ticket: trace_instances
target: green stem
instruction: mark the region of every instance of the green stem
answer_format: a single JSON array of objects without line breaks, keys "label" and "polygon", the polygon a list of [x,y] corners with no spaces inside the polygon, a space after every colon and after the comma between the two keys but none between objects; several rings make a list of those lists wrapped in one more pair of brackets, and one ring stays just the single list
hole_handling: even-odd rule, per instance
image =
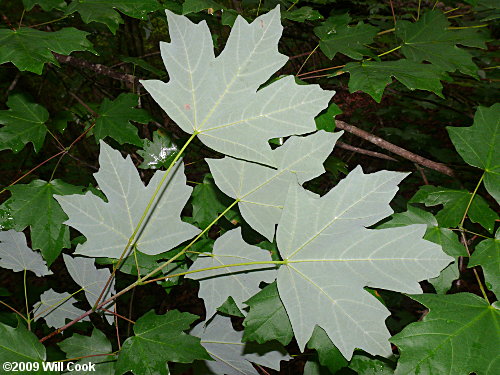
[{"label": "green stem", "polygon": [[81,288],[75,292],[72,293],[68,296],[60,300],[53,304],[48,306],[47,308],[35,315],[33,311],[33,319],[31,320],[34,320],[41,316],[47,312],[54,309],[55,307],[60,305],[75,295],[84,290],[85,289]]},{"label": "green stem", "polygon": [[300,67],[296,74],[297,77],[301,72],[303,68],[309,59],[315,52],[319,47],[320,45],[318,44],[308,55]]},{"label": "green stem", "polygon": [[172,161],[162,177],[148,203],[141,217],[127,243],[121,255],[113,269],[113,271],[107,281],[92,309],[95,311],[104,294],[112,280],[124,257],[128,252],[135,239],[135,238],[148,214],[157,196],[161,190],[166,180],[169,175],[171,170],[188,146],[192,141],[199,133],[198,131],[195,131],[190,137]]},{"label": "green stem", "polygon": [[[276,265],[287,264],[287,261],[255,261],[253,262],[248,262],[229,264],[222,265],[209,267],[196,270],[185,271],[185,272],[169,275],[164,276],[160,278],[149,280],[143,283],[145,284],[165,279],[182,276],[189,274],[218,269],[242,266],[253,265],[262,265],[267,264]],[[212,254],[208,253],[206,255],[210,256]]]},{"label": "green stem", "polygon": [[[477,281],[482,294],[485,299],[488,303],[489,304],[491,304],[487,296],[487,294],[482,282],[477,271],[475,267],[472,267],[473,272]],[[461,230],[462,241],[465,247],[469,257],[471,256],[470,250],[469,250],[466,237],[465,238],[465,234],[463,230]]]},{"label": "green stem", "polygon": [[377,55],[379,57],[389,54],[401,48],[403,46],[401,45],[398,46],[390,50]]},{"label": "green stem", "polygon": [[221,218],[234,206],[239,203],[240,199],[237,199],[230,205],[216,218],[201,232],[176,255],[165,262],[145,276],[139,280],[139,283],[144,283],[144,281],[151,277],[158,272],[159,272],[165,267],[181,256],[200,238]]},{"label": "green stem", "polygon": [[486,173],[483,173],[476,186],[467,205],[466,209],[459,225],[459,229],[463,229],[463,225],[465,221],[466,217],[471,205],[474,198],[484,178],[485,174]]},{"label": "green stem", "polygon": [[300,0],[295,0],[293,4],[286,10],[289,11],[290,11],[299,1]]},{"label": "green stem", "polygon": [[24,291],[25,300],[26,310],[26,318],[27,326],[28,330],[31,330],[30,325],[31,321],[28,303],[27,292],[27,287],[26,278],[27,270],[25,267],[23,275]]}]

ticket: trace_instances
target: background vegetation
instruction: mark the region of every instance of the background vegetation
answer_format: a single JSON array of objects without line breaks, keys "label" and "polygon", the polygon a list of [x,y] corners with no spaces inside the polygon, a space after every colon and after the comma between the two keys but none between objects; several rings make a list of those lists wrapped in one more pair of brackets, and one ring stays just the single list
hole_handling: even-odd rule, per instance
[{"label": "background vegetation", "polygon": [[[8,328],[24,324],[46,345],[48,361],[81,357],[95,353],[74,352],[60,344],[73,335],[89,336],[95,326],[110,342],[108,353],[117,353],[124,340],[133,335],[132,324],[153,308],[158,315],[174,309],[203,317],[205,312],[195,281],[177,278],[141,286],[118,299],[117,307],[123,317],[117,318],[117,329],[98,316],[76,324],[58,336],[42,319],[33,321],[32,309],[45,291],[69,292],[79,290],[67,270],[62,256],[85,239],[77,232],[63,224],[67,217],[52,196],[79,193],[89,190],[99,195],[93,175],[98,170],[99,140],[103,139],[114,148],[131,157],[144,182],[150,179],[155,169],[166,168],[188,138],[142,87],[139,79],[169,80],[159,53],[159,42],[169,40],[165,9],[188,16],[194,22],[205,20],[211,28],[216,55],[222,51],[237,14],[251,21],[279,4],[284,32],[278,48],[290,59],[276,75],[294,75],[298,82],[337,91],[330,105],[316,120],[317,128],[331,132],[341,129],[346,132],[324,164],[326,173],[304,185],[310,190],[322,196],[359,164],[366,173],[383,170],[411,172],[391,205],[397,214],[381,226],[395,226],[418,222],[430,225],[427,238],[443,246],[444,251],[457,258],[437,279],[421,282],[424,292],[441,296],[471,292],[493,305],[498,278],[498,186],[486,189],[482,179],[498,177],[499,98],[498,2],[490,0],[448,1],[396,1],[160,0],[21,0],[4,0],[0,2],[0,229],[24,231],[31,249],[39,250],[53,274],[42,278],[30,272],[3,268],[0,277],[0,323]],[[394,358],[374,358],[361,351],[348,363],[330,342],[311,344],[303,354],[293,340],[285,347],[294,359],[282,363],[280,371],[254,365],[260,374],[393,373],[401,347],[393,345]],[[204,230],[232,201],[215,186],[204,158],[220,156],[196,139],[184,154],[187,180],[195,189],[182,214],[184,220]],[[438,311],[449,302],[433,302],[383,290],[373,291],[392,313],[386,323],[392,335],[425,316],[432,302]],[[276,246],[246,224],[235,206],[207,232],[194,250],[206,251],[221,234],[240,225],[248,242],[276,252]],[[476,139],[475,151],[488,147],[492,153],[491,165],[475,165],[446,127],[470,127],[481,106],[486,126],[467,136]],[[117,274],[117,290],[137,280],[137,273],[130,264]],[[233,326],[241,331],[243,318],[230,299],[221,310],[232,317]],[[474,368],[458,367],[462,373],[494,374],[500,363],[491,360],[488,370],[482,363]],[[467,353],[486,358],[497,354],[482,346]],[[87,311],[88,302],[76,293],[77,306]],[[484,248],[479,255],[471,263],[469,256]],[[175,372],[192,371],[182,366],[175,367]],[[271,143],[278,146],[284,140],[275,138]],[[101,259],[103,265],[115,262],[110,259]],[[475,329],[495,329],[480,324]],[[418,373],[414,368],[403,373]]]}]

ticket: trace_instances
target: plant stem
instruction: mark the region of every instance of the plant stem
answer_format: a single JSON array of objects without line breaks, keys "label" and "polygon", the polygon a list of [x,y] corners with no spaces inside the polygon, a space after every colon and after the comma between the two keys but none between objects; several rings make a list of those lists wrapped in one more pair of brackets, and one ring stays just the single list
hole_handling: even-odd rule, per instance
[{"label": "plant stem", "polygon": [[459,229],[462,229],[468,212],[475,196],[484,178],[485,174],[486,173],[483,173],[476,186],[466,207],[466,209],[462,218],[459,225]]},{"label": "plant stem", "polygon": [[[237,199],[229,206],[215,219],[197,236],[177,254],[151,272],[107,299],[100,303],[63,326],[52,332],[39,340],[41,343],[62,332],[66,329],[72,326],[72,325],[88,316],[92,313],[113,301],[117,298],[138,286],[142,284],[150,277],[160,271],[169,264],[180,257],[205,233],[223,216],[235,205],[241,200]],[[102,292],[99,298],[102,298]],[[103,290],[107,288],[106,286]]]},{"label": "plant stem", "polygon": [[195,131],[190,137],[172,161],[162,177],[143,212],[141,217],[127,243],[121,255],[113,269],[113,271],[109,277],[98,298],[93,307],[94,311],[97,307],[109,285],[113,279],[124,257],[127,253],[134,241],[136,236],[139,231],[151,208],[157,196],[170,173],[173,167],[191,142],[199,133],[198,131]]},{"label": "plant stem", "polygon": [[[250,265],[262,265],[266,264],[277,265],[286,264],[288,261],[256,261],[252,262],[248,262],[229,264],[216,266],[195,270],[169,275],[154,279],[147,280],[144,284],[159,281],[166,279],[185,275],[195,273],[212,270],[224,268],[243,266]],[[207,255],[211,255],[209,252]]]},{"label": "plant stem", "polygon": [[312,55],[313,54],[314,54],[319,47],[319,43],[308,55],[300,67],[296,74],[296,76],[299,76],[300,73],[307,62]]},{"label": "plant stem", "polygon": [[31,329],[30,325],[31,321],[29,309],[27,294],[27,289],[26,278],[27,270],[25,267],[23,274],[24,293],[26,309],[26,318],[27,326],[28,330],[32,330]]},{"label": "plant stem", "polygon": [[28,322],[28,319],[21,313],[14,308],[9,305],[6,303],[0,300],[0,304],[1,304],[8,308],[18,315],[24,320],[27,322]]},{"label": "plant stem", "polygon": [[[488,303],[489,304],[491,304],[489,300],[485,289],[477,271],[475,267],[472,268],[472,269],[479,286],[480,289],[483,296]],[[465,247],[469,257],[471,256],[470,250],[469,250],[466,237],[465,238],[465,234],[463,230],[461,230],[462,241]]]},{"label": "plant stem", "polygon": [[401,45],[398,46],[390,50],[377,55],[379,57],[389,54],[401,48],[403,46]]}]

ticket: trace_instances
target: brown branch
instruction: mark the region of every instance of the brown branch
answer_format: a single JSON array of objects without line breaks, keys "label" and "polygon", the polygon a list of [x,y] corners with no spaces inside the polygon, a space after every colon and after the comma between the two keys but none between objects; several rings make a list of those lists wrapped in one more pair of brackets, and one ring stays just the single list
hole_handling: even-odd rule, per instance
[{"label": "brown branch", "polygon": [[339,128],[366,140],[380,147],[411,161],[449,176],[454,176],[454,171],[444,164],[432,161],[393,144],[381,138],[363,130],[339,120],[336,120],[336,127]]},{"label": "brown branch", "polygon": [[139,80],[138,78],[132,75],[115,71],[106,66],[99,64],[95,64],[85,60],[71,56],[65,56],[57,53],[53,53],[57,60],[61,63],[66,63],[73,66],[77,67],[91,70],[98,74],[106,76],[116,80],[124,81],[128,83],[137,85]]},{"label": "brown branch", "polygon": [[355,152],[361,154],[378,158],[392,161],[396,161],[398,160],[390,156],[380,153],[368,150],[350,145],[343,142],[337,141],[336,146],[343,149]]}]

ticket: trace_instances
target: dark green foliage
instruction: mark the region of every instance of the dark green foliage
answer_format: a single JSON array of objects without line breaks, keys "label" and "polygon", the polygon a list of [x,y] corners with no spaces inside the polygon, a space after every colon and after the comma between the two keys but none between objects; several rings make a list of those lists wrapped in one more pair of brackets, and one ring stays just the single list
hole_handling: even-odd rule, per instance
[{"label": "dark green foliage", "polygon": [[[500,233],[498,212],[500,196],[500,92],[498,62],[499,3],[493,0],[395,2],[391,1],[269,0],[3,0],[0,23],[0,236],[10,230],[24,240],[28,248],[40,253],[52,274],[36,278],[32,272],[13,272],[6,265],[18,245],[1,236],[0,277],[0,362],[32,362],[42,373],[42,363],[77,358],[79,364],[95,363],[97,374],[184,374],[198,369],[203,374],[303,374],[308,375],[463,374],[492,375],[498,373],[500,270]],[[270,157],[265,176],[258,182],[242,173],[240,187],[252,184],[257,194],[235,201],[219,189],[205,160],[227,157],[201,143],[238,126],[262,119],[263,128],[253,127],[252,132],[268,131],[270,153],[280,159],[279,148],[292,142],[274,131],[297,108],[284,98],[289,92],[277,92],[272,114],[264,101],[250,119],[242,119],[254,98],[238,90],[227,108],[218,108],[237,80],[244,80],[273,63],[260,46],[269,42],[268,24],[257,19],[263,38],[253,30],[229,36],[238,15],[249,23],[279,6],[276,15],[284,30],[278,46],[285,64],[251,95],[262,96],[294,74],[297,85],[317,84],[337,94],[314,119],[318,130],[338,133],[337,119],[374,135],[369,141],[346,130],[323,164],[325,173],[303,184],[311,201],[324,198],[360,163],[366,175],[383,170],[410,172],[391,204],[390,216],[362,230],[376,238],[382,231],[420,225],[425,246],[441,248],[450,263],[427,280],[415,280],[416,296],[390,291],[385,287],[406,281],[386,272],[389,282],[377,285],[377,269],[361,272],[354,266],[341,275],[321,275],[325,259],[283,259],[289,250],[281,245],[298,233],[305,233],[301,250],[324,235],[317,218],[309,212],[296,212],[301,221],[288,219],[289,232],[265,237],[252,228],[243,202],[264,206],[258,194],[266,175],[276,172]],[[340,298],[330,298],[346,281],[363,276],[369,281],[357,288],[391,314],[386,321],[394,356],[386,338],[387,358],[371,355],[365,346],[342,352],[342,339],[316,324],[306,340],[299,326],[315,320],[316,313],[297,323],[292,309],[316,308],[322,298],[339,307],[354,296],[348,291]],[[179,206],[177,220],[199,234],[169,249],[158,243],[148,256],[136,247],[149,234],[130,216],[129,203],[117,204],[115,198],[129,195],[132,178],[140,185],[160,180],[164,172],[181,164],[185,167],[185,206],[172,199],[167,206]],[[88,240],[67,223],[71,220],[53,196],[81,195],[88,194],[87,206],[106,200],[106,209],[139,230],[130,238],[123,234],[123,258],[78,258],[73,251]],[[69,275],[62,254],[79,259],[82,274],[113,273],[112,289],[121,295],[99,307],[91,305]],[[105,142],[133,162],[127,176],[99,184],[99,142]],[[144,81],[160,79],[169,85],[179,79],[178,97],[188,98],[178,113],[165,113],[146,90]],[[46,292],[69,299],[58,301],[61,323],[68,305],[79,321],[57,334],[42,317],[48,312],[34,309]],[[266,271],[290,269],[297,273],[288,286],[269,278],[252,286],[259,292],[243,299],[227,297],[232,288],[247,289],[262,266]],[[229,73],[220,65],[228,37],[235,45],[233,63],[246,52],[243,45],[252,35],[250,64]],[[190,116],[199,124],[213,116],[228,122],[193,139],[176,125]],[[368,305],[356,300],[346,330],[355,333],[375,317],[353,318]],[[453,173],[442,173],[415,157],[389,147],[379,138],[451,168]],[[194,39],[181,48],[172,39],[183,42],[206,25],[212,31],[204,46],[193,51]],[[167,22],[166,9],[198,24],[174,30]],[[208,258],[219,276],[198,277],[192,264]],[[271,260],[249,266],[250,254],[230,255],[251,246]],[[228,156],[251,147],[251,133],[226,148]],[[232,270],[241,268],[208,292],[199,286]],[[224,292],[225,303],[210,310],[205,299]],[[326,238],[321,249],[343,242],[346,232]],[[180,78],[165,70],[162,55],[186,77]],[[117,231],[118,222],[111,219],[95,232]],[[360,219],[362,208],[348,217],[339,216],[346,226]],[[264,170],[264,165],[241,159],[241,168]],[[294,296],[280,294],[286,286],[297,294],[296,307],[286,303]],[[336,197],[340,208],[358,184]],[[213,106],[204,119],[197,118],[196,107]],[[199,96],[190,96],[201,81],[210,83]],[[300,273],[300,262],[316,265],[310,274]],[[292,185],[307,171],[290,169]],[[303,279],[311,284],[311,298],[300,290]],[[186,48],[197,59],[175,60]],[[287,188],[273,190],[276,197],[291,197]],[[169,238],[171,220],[157,230]],[[291,211],[289,201],[268,206]],[[211,89],[222,82],[227,88],[214,96]],[[238,230],[242,240],[222,243]],[[333,276],[341,277],[335,285],[322,282]],[[309,238],[306,232],[318,229],[318,238]],[[317,315],[338,316],[324,308]],[[247,265],[226,265],[224,258]],[[175,102],[176,94],[160,99]],[[380,203],[377,196],[364,206]],[[418,258],[418,246],[408,259]],[[297,104],[308,96],[295,95]],[[245,85],[258,87],[256,81],[246,81]],[[229,175],[219,170],[219,180]]]}]

